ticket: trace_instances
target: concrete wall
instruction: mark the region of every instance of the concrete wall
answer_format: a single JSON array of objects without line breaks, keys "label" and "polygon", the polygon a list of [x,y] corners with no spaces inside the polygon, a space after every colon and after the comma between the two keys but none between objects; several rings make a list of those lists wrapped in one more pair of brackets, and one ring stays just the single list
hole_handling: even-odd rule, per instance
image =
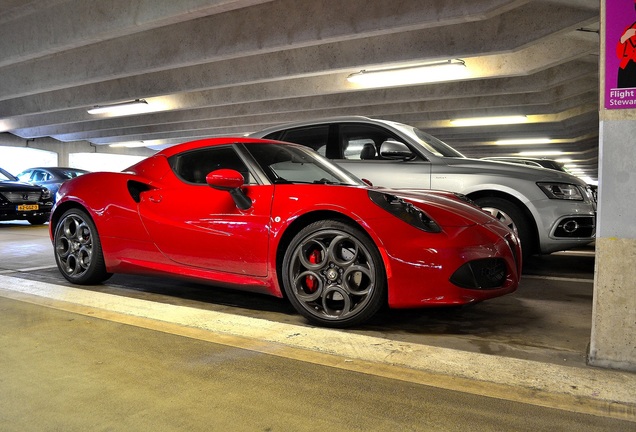
[{"label": "concrete wall", "polygon": [[106,145],[93,145],[87,141],[65,142],[63,143],[57,140],[50,138],[42,138],[26,140],[8,133],[0,133],[0,146],[31,148],[42,150],[58,152],[58,166],[69,166],[69,155],[73,153],[98,153],[142,156],[146,157],[155,153],[155,151],[147,148],[113,148]]}]

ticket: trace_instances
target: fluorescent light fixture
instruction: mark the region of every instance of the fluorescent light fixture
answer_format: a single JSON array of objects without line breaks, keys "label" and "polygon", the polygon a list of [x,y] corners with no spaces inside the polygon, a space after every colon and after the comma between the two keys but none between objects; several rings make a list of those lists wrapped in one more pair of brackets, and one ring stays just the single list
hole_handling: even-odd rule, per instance
[{"label": "fluorescent light fixture", "polygon": [[531,157],[550,156],[557,156],[562,155],[565,153],[564,152],[556,150],[548,150],[544,151],[531,151],[519,152],[518,155],[521,156]]},{"label": "fluorescent light fixture", "polygon": [[109,114],[114,116],[134,114],[152,111],[149,106],[146,100],[142,99],[135,99],[137,100],[125,102],[100,106],[96,106],[86,111],[90,114],[96,115],[97,114]]},{"label": "fluorescent light fixture", "polygon": [[379,69],[365,70],[349,75],[346,80],[362,87],[386,87],[451,80],[465,78],[469,75],[464,60],[456,59],[450,60],[416,65]]},{"label": "fluorescent light fixture", "polygon": [[530,139],[509,139],[499,140],[494,143],[500,145],[520,145],[543,144],[548,144],[552,142],[552,140],[548,138],[534,138]]},{"label": "fluorescent light fixture", "polygon": [[585,170],[582,169],[577,167],[572,167],[566,166],[566,168],[570,173],[577,174],[581,174],[585,173]]},{"label": "fluorescent light fixture", "polygon": [[116,143],[110,144],[109,147],[116,148],[127,148],[144,147],[148,145],[143,141],[129,141],[131,142],[126,142]]},{"label": "fluorescent light fixture", "polygon": [[588,185],[594,185],[598,186],[598,180],[595,180],[588,176],[582,176],[581,179],[585,181]]},{"label": "fluorescent light fixture", "polygon": [[452,120],[450,122],[453,126],[457,126],[461,127],[470,126],[498,125],[515,124],[526,123],[529,119],[525,116],[494,116],[492,117],[486,117],[464,118]]}]

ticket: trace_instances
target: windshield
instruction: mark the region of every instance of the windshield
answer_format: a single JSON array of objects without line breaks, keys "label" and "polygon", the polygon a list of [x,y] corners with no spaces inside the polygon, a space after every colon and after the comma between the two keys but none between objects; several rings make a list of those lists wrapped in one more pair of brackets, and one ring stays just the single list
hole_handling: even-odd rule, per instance
[{"label": "windshield", "polygon": [[8,172],[0,168],[0,181],[5,181],[9,180],[14,181],[16,180],[16,178]]},{"label": "windshield", "polygon": [[363,184],[360,180],[350,173],[333,164],[314,151],[306,147],[271,143],[264,144],[249,144],[245,146],[247,150],[260,166],[272,183],[309,183],[359,185]]},{"label": "windshield", "polygon": [[444,142],[433,136],[415,127],[398,123],[392,123],[393,126],[399,129],[404,133],[408,135],[425,148],[429,152],[436,156],[441,157],[464,158],[466,157]]}]

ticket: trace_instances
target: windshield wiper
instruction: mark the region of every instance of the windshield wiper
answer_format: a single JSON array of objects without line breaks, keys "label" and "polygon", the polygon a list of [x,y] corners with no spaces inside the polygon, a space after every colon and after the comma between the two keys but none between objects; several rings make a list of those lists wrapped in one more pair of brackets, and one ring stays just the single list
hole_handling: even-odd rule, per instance
[{"label": "windshield wiper", "polygon": [[314,184],[333,184],[337,185],[342,184],[342,183],[330,180],[326,178],[322,178],[322,179],[313,181]]}]

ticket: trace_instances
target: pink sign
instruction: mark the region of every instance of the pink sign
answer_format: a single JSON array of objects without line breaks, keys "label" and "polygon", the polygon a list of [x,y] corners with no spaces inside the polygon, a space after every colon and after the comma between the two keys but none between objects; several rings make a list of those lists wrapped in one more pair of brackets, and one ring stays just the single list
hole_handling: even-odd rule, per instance
[{"label": "pink sign", "polygon": [[605,0],[606,10],[606,34],[605,47],[606,51],[605,68],[605,109],[636,109],[636,0]]}]

